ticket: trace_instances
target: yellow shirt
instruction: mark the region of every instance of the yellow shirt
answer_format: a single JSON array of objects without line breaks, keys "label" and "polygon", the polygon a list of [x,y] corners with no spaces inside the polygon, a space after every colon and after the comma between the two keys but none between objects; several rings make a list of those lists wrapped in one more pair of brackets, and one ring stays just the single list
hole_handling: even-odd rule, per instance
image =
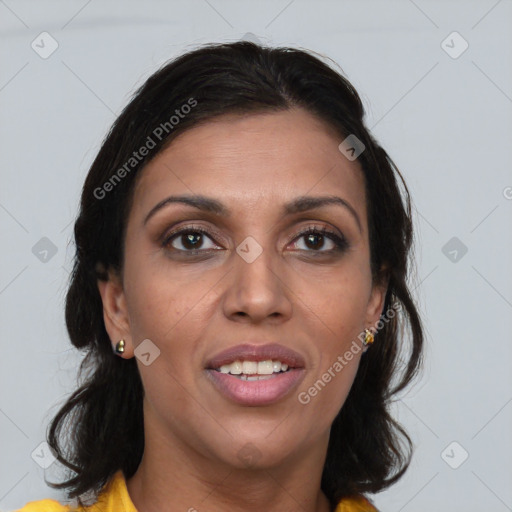
[{"label": "yellow shirt", "polygon": [[[137,511],[129,496],[124,475],[120,469],[100,494],[97,502],[90,506],[86,507],[84,512],[137,512]],[[36,501],[29,502],[22,508],[14,512],[72,512],[71,505],[64,505],[53,499],[45,499]],[[361,496],[343,499],[336,508],[334,512],[379,512],[371,503]]]}]

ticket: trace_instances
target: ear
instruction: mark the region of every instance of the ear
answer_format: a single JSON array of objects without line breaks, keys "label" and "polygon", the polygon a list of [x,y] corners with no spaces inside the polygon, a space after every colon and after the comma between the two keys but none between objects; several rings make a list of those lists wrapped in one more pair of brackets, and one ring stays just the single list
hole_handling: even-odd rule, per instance
[{"label": "ear", "polygon": [[97,283],[103,305],[103,316],[106,329],[111,341],[113,352],[118,341],[122,339],[125,341],[125,349],[123,354],[115,354],[124,358],[130,358],[134,356],[134,351],[133,342],[131,335],[130,324],[122,282],[117,273],[110,270],[108,272],[108,280],[104,280],[98,279]]},{"label": "ear", "polygon": [[367,307],[366,322],[365,328],[376,325],[378,322],[382,313],[388,288],[389,280],[389,276],[387,272],[383,270],[379,274],[373,281],[372,288]]}]

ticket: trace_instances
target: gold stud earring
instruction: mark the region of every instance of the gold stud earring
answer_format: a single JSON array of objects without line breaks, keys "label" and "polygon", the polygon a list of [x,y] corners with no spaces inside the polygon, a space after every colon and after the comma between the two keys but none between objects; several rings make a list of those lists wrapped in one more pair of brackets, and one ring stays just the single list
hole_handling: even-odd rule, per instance
[{"label": "gold stud earring", "polygon": [[374,341],[374,336],[372,332],[368,329],[365,329],[365,337],[363,342],[365,346],[371,345]]},{"label": "gold stud earring", "polygon": [[125,347],[125,342],[122,338],[120,341],[118,341],[115,347],[115,351],[117,354],[121,354],[124,353]]}]

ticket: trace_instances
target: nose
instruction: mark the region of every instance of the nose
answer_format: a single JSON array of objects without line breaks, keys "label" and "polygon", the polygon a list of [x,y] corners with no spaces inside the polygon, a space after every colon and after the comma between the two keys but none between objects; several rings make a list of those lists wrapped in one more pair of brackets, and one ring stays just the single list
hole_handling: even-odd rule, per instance
[{"label": "nose", "polygon": [[262,253],[252,262],[247,261],[237,253],[233,253],[233,262],[234,268],[228,273],[229,278],[223,303],[224,313],[230,320],[260,323],[268,319],[274,322],[283,322],[290,318],[292,313],[292,299],[293,295],[287,277],[291,274],[285,261],[279,261],[280,256],[264,248]]}]

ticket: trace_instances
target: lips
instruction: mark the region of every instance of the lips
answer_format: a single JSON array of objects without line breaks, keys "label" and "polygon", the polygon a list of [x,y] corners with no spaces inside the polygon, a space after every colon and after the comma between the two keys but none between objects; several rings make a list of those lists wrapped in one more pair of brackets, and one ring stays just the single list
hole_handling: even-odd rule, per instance
[{"label": "lips", "polygon": [[227,349],[217,354],[207,362],[206,369],[210,369],[215,370],[224,365],[233,363],[235,361],[255,361],[257,362],[269,360],[276,360],[286,364],[292,369],[299,368],[304,368],[305,364],[304,359],[300,354],[291,349],[279,344],[256,345],[252,344],[242,344]]},{"label": "lips", "polygon": [[[282,400],[296,389],[305,376],[305,362],[303,357],[293,350],[278,344],[257,345],[251,344],[242,344],[223,351],[214,356],[206,365],[205,370],[209,381],[213,386],[223,397],[236,404],[246,406],[269,406]],[[250,361],[254,362],[269,361],[278,361],[289,366],[287,370],[269,375],[248,377],[247,380],[241,380],[239,375],[233,375],[229,373],[222,373],[218,370],[224,365],[228,365],[236,361]]]}]

